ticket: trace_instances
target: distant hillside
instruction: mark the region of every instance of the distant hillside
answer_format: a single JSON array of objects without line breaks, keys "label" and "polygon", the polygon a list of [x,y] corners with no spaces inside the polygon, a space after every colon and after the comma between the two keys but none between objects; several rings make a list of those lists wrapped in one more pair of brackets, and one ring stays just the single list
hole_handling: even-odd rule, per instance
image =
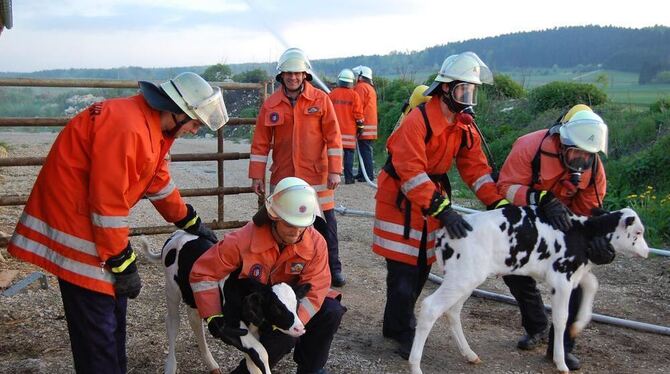
[{"label": "distant hillside", "polygon": [[[639,73],[646,65],[670,65],[670,27],[662,26],[634,29],[609,26],[582,26],[578,27],[564,27],[540,31],[522,32],[440,45],[413,52],[393,52],[388,55],[355,56],[311,61],[318,74],[335,77],[342,68],[363,65],[371,66],[376,75],[393,76],[437,71],[446,56],[468,50],[476,52],[495,71],[508,71],[521,68],[582,67],[594,67]],[[74,69],[41,71],[27,74],[0,73],[0,76],[14,76],[52,78],[146,79],[163,80],[183,71],[202,72],[208,66],[190,66],[192,67],[154,68],[128,67],[112,69]],[[234,73],[260,68],[274,74],[274,64],[249,63],[230,65]]]}]

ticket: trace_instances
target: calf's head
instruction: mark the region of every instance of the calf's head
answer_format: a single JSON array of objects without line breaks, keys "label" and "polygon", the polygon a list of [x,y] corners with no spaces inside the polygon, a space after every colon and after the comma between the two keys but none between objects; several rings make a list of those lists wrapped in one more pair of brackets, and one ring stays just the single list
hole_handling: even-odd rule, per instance
[{"label": "calf's head", "polygon": [[297,315],[298,300],[304,297],[312,286],[309,284],[299,285],[293,288],[285,283],[280,283],[272,286],[272,289],[266,287],[262,290],[257,291],[244,298],[242,310],[244,319],[258,326],[266,323],[288,335],[295,337],[299,337],[305,333],[305,329],[304,325]]},{"label": "calf's head", "polygon": [[643,258],[647,258],[649,252],[649,248],[644,238],[644,227],[639,217],[635,211],[629,208],[625,208],[620,210],[600,215],[591,219],[597,228],[610,242],[615,251],[629,257],[638,256]]}]

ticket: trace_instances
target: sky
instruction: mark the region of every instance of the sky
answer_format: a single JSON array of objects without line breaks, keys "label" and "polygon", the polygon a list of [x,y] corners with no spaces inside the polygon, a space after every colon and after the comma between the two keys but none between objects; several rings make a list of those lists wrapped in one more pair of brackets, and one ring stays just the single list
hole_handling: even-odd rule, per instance
[{"label": "sky", "polygon": [[661,0],[614,1],[578,0],[545,1],[541,0],[490,0],[468,1],[440,0],[130,0],[13,0],[13,29],[4,30],[0,36],[0,72],[29,72],[41,70],[73,68],[108,68],[128,66],[161,67],[212,65],[217,63],[274,62],[287,47],[301,47],[311,60],[327,58],[414,51],[441,44],[525,31],[535,31],[564,26],[596,25],[638,28],[659,25],[670,26],[670,5]]}]

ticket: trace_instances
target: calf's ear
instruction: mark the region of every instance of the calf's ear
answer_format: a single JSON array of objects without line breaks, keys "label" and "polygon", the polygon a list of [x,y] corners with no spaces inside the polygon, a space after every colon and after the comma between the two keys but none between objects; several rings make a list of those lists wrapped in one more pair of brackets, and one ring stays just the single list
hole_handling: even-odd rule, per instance
[{"label": "calf's ear", "polygon": [[307,283],[303,284],[300,284],[293,287],[293,289],[296,295],[296,298],[299,300],[306,296],[306,295],[309,291],[311,288],[311,284]]},{"label": "calf's ear", "polygon": [[263,310],[262,308],[263,298],[262,294],[259,292],[255,292],[244,298],[242,305],[242,314],[243,320],[248,321],[252,323],[257,326],[260,326],[264,319]]}]

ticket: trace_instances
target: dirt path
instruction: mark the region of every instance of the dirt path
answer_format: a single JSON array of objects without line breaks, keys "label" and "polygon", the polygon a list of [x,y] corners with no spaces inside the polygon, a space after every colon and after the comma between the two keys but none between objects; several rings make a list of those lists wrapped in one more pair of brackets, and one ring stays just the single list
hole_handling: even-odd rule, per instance
[{"label": "dirt path", "polygon": [[[338,215],[340,250],[348,283],[343,289],[343,302],[349,310],[333,343],[328,368],[332,373],[408,373],[406,362],[393,353],[394,345],[381,337],[381,319],[385,298],[385,262],[370,251],[372,222],[369,218]],[[471,297],[466,303],[462,315],[465,333],[471,346],[484,362],[476,366],[467,364],[448,335],[444,318],[438,321],[427,343],[422,366],[425,373],[554,373],[554,365],[543,358],[544,348],[522,353],[514,347],[521,332],[519,314],[516,307]],[[10,298],[0,298],[0,373],[64,373],[73,371],[65,320],[55,277],[49,276],[50,289],[42,290],[33,285],[28,291]],[[618,257],[613,264],[595,269],[601,285],[596,299],[595,312],[608,315],[666,326],[670,326],[670,259],[657,257],[646,260],[635,260]],[[595,323],[591,323],[579,338],[576,353],[582,360],[584,373],[666,373],[670,367],[670,337]],[[167,347],[164,324],[163,270],[140,258],[140,272],[145,285],[139,298],[130,302],[128,312],[128,341],[129,371],[135,373],[161,373]],[[215,186],[216,176],[212,162],[174,163],[171,171],[178,186],[185,188]],[[0,141],[9,144],[10,157],[45,155],[54,136],[50,134],[0,133]],[[201,362],[187,322],[183,319],[177,354],[178,365],[182,373],[204,373],[206,369]],[[0,189],[3,194],[25,194],[30,190],[38,168],[0,168]],[[358,182],[354,185],[343,185],[336,193],[337,203],[356,210],[374,211],[374,190]],[[248,220],[256,205],[256,197],[247,195],[226,196],[226,220]],[[226,161],[226,186],[247,186],[247,160]],[[239,353],[210,338],[213,354],[224,370],[231,370],[241,357]],[[149,204],[141,203],[132,212],[132,225],[164,224]],[[174,153],[215,151],[214,140],[180,140],[175,144]],[[207,197],[188,199],[206,220],[215,219],[216,199]],[[0,206],[0,231],[12,232],[21,208]],[[21,278],[37,269],[9,257],[6,262],[0,264],[0,269],[19,269]],[[480,288],[509,295],[501,279],[492,277]],[[279,363],[276,373],[291,373],[296,370],[290,356]],[[249,146],[226,142],[226,151],[248,152]],[[150,237],[151,244],[158,249],[167,236]],[[423,297],[437,288],[429,283]]]}]

